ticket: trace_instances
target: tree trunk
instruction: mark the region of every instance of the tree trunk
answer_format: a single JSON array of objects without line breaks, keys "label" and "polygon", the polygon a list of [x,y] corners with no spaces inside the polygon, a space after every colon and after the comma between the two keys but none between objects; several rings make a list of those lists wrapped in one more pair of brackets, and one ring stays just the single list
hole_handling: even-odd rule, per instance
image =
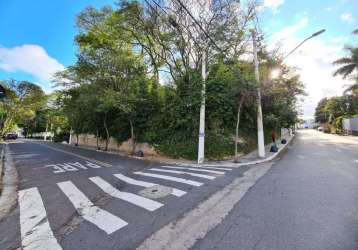
[{"label": "tree trunk", "polygon": [[107,115],[106,113],[104,120],[104,126],[106,134],[106,138],[105,151],[106,151],[108,150],[109,138],[110,137],[108,129],[106,119],[107,121]]},{"label": "tree trunk", "polygon": [[238,136],[239,130],[240,117],[242,105],[244,101],[244,96],[242,96],[239,103],[237,115],[236,129],[235,140],[235,161],[238,161],[238,146],[239,134]]},{"label": "tree trunk", "polygon": [[45,130],[44,141],[48,140],[47,139],[48,126],[48,122],[46,122],[46,129]]},{"label": "tree trunk", "polygon": [[135,154],[136,144],[136,140],[134,131],[134,127],[132,121],[133,120],[129,120],[131,132],[131,144],[132,148],[131,153],[133,155]]}]

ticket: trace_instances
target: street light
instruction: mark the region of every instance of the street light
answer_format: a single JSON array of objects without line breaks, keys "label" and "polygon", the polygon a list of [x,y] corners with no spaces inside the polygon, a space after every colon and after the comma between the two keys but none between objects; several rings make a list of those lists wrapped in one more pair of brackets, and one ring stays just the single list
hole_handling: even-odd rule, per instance
[{"label": "street light", "polygon": [[[319,31],[312,34],[312,35],[305,39],[292,50],[285,56],[283,57],[282,61],[283,61],[290,55],[295,51],[304,43],[308,40],[321,34],[325,32],[327,30],[323,29]],[[275,79],[279,77],[281,73],[281,69],[279,68],[275,68],[271,71],[270,75],[271,79]]]},{"label": "street light", "polygon": [[284,60],[296,50],[304,43],[308,40],[321,34],[325,32],[327,30],[323,29],[319,31],[314,33],[309,37],[305,39],[292,50],[282,59]]}]

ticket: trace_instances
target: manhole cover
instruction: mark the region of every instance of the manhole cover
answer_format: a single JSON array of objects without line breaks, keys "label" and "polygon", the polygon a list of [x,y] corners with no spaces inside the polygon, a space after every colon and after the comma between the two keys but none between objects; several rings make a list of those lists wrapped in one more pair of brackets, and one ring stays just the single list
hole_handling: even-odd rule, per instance
[{"label": "manhole cover", "polygon": [[164,186],[158,185],[154,185],[156,186],[149,187],[144,189],[139,192],[140,195],[145,197],[154,199],[164,197],[170,195],[172,192],[172,188]]}]

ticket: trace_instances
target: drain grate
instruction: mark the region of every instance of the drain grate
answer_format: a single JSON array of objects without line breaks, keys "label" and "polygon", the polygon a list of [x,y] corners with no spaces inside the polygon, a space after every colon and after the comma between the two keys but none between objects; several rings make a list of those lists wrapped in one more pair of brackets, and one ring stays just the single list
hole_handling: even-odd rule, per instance
[{"label": "drain grate", "polygon": [[138,194],[147,198],[150,198],[155,199],[165,197],[171,194],[172,192],[172,188],[164,186],[158,185],[154,185],[156,186],[149,187],[142,190],[138,193]]}]

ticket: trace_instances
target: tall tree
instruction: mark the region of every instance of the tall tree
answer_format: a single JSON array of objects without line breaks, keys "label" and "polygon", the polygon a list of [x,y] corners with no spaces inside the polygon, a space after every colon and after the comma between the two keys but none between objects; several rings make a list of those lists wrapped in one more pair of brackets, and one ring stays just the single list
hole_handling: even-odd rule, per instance
[{"label": "tall tree", "polygon": [[6,133],[10,132],[13,126],[18,123],[22,123],[26,121],[31,120],[35,118],[35,113],[45,105],[46,100],[46,96],[41,87],[32,83],[25,81],[8,80],[6,81],[2,81],[2,86],[5,86],[7,96],[3,100],[0,104],[0,108],[2,119],[2,125],[0,131],[0,136],[3,137]]}]

